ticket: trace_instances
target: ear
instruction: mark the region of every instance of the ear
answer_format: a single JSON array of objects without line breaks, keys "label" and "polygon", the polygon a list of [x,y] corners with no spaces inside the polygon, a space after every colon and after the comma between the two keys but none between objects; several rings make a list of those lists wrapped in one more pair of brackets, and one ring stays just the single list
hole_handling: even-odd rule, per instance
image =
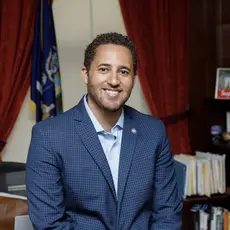
[{"label": "ear", "polygon": [[83,66],[81,70],[81,74],[84,82],[87,86],[88,83],[88,72],[85,66]]}]

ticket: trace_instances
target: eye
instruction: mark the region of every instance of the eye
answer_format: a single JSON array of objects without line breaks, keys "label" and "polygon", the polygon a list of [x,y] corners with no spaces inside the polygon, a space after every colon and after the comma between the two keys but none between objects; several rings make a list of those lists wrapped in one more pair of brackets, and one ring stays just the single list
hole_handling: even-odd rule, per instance
[{"label": "eye", "polygon": [[121,75],[126,75],[124,76],[129,75],[129,72],[126,70],[122,70],[120,71]]},{"label": "eye", "polygon": [[99,70],[100,73],[106,73],[110,70],[108,68],[104,67],[100,67]]}]

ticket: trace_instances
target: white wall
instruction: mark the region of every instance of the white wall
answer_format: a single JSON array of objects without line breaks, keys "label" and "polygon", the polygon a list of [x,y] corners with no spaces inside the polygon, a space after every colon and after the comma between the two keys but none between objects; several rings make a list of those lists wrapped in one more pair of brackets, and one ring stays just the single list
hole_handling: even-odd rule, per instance
[{"label": "white wall", "polygon": [[[57,39],[59,51],[61,75],[62,77],[63,99],[64,109],[66,111],[77,103],[85,92],[85,87],[81,79],[80,70],[82,65],[84,50],[87,44],[99,33],[114,31],[126,34],[120,10],[118,0],[102,0],[98,1],[94,0],[54,0],[54,13]],[[31,128],[35,122],[29,107],[30,96],[28,92],[18,118],[12,131],[7,144],[3,151],[2,155],[3,161],[8,161],[25,162],[26,160],[31,134]],[[142,112],[149,113],[140,87],[139,80],[137,83],[129,100],[128,104]]]}]

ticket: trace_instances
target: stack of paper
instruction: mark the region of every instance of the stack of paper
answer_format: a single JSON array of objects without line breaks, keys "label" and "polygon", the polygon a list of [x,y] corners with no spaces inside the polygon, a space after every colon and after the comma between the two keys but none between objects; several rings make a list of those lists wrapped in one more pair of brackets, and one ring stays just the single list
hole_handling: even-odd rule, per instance
[{"label": "stack of paper", "polygon": [[12,194],[8,193],[0,192],[0,197],[4,197],[15,198],[20,199],[27,200],[27,197],[19,195]]},{"label": "stack of paper", "polygon": [[175,155],[175,160],[176,160],[182,163],[186,166],[186,174],[184,194],[185,196],[200,195],[210,196],[213,194],[219,193],[223,194],[226,190],[226,180],[225,165],[225,161],[226,155],[221,155],[210,153],[201,152],[197,151],[195,156],[187,155],[183,154]]}]

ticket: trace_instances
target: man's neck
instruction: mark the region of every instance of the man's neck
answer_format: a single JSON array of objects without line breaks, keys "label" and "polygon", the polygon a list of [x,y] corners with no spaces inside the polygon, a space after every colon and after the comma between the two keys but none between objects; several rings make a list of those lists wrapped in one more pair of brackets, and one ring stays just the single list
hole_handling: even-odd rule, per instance
[{"label": "man's neck", "polygon": [[110,130],[114,127],[118,120],[121,115],[122,111],[122,108],[115,112],[111,112],[106,110],[104,110],[93,103],[92,104],[90,100],[88,100],[88,105],[94,115],[98,121],[105,131],[112,131]]}]

